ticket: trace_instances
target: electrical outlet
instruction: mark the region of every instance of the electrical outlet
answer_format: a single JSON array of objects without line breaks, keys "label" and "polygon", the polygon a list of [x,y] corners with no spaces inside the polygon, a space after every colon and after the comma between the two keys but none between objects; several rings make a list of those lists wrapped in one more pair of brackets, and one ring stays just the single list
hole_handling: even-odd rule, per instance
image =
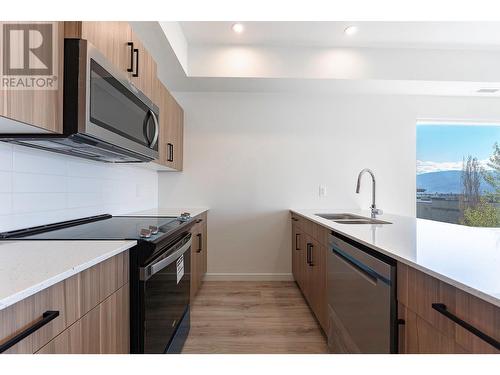
[{"label": "electrical outlet", "polygon": [[326,197],[327,193],[327,189],[325,185],[319,185],[319,197]]}]

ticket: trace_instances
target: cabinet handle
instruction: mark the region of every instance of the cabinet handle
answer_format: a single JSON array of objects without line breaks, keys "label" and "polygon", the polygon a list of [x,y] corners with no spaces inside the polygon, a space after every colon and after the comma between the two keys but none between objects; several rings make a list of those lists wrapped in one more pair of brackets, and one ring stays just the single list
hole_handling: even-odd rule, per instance
[{"label": "cabinet handle", "polygon": [[134,77],[138,77],[139,75],[139,50],[137,49],[133,49],[133,53],[134,53],[136,58],[135,61],[135,72],[131,75]]},{"label": "cabinet handle", "polygon": [[298,232],[296,235],[296,246],[295,250],[300,250],[299,243],[300,238],[300,234]]},{"label": "cabinet handle", "polygon": [[307,247],[306,258],[307,264],[310,266],[312,266],[312,249],[313,245],[311,243],[307,243]]},{"label": "cabinet handle", "polygon": [[200,233],[197,234],[198,240],[198,248],[197,253],[200,253],[202,250],[202,234]]},{"label": "cabinet handle", "polygon": [[130,48],[130,65],[127,69],[127,72],[133,72],[134,56],[134,43],[132,42],[128,42],[127,44]]},{"label": "cabinet handle", "polygon": [[60,315],[59,311],[47,311],[42,314],[42,319],[38,321],[26,329],[3,344],[0,345],[0,353],[2,353],[16,344],[25,338],[41,328]]},{"label": "cabinet handle", "polygon": [[500,342],[489,336],[475,327],[461,319],[452,313],[448,310],[446,305],[441,303],[432,303],[432,308],[448,318],[468,331],[478,337],[500,351]]},{"label": "cabinet handle", "polygon": [[174,160],[174,145],[171,143],[167,143],[167,161],[169,162],[173,162]]},{"label": "cabinet handle", "polygon": [[299,221],[297,218],[293,217],[292,216],[292,220],[296,222]]},{"label": "cabinet handle", "polygon": [[197,224],[202,222],[204,220],[200,218],[201,219],[197,219],[195,223]]}]

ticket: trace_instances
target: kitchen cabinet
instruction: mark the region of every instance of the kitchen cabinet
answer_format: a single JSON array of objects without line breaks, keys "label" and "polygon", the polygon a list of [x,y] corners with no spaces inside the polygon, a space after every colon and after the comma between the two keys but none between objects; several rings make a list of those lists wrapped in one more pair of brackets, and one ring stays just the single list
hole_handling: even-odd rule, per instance
[{"label": "kitchen cabinet", "polygon": [[129,300],[128,277],[128,252],[123,252],[69,278],[39,292],[5,309],[0,311],[0,346],[41,321],[48,320],[45,324],[8,349],[5,353],[50,353],[54,354],[65,353],[129,353]]},{"label": "kitchen cabinet", "polygon": [[98,49],[106,58],[111,63],[128,78],[130,82],[147,96],[153,98],[155,89],[157,68],[156,63],[150,54],[139,39],[133,32],[131,26],[126,22],[112,21],[71,21],[65,23],[65,38],[73,38],[84,39],[88,41]]},{"label": "kitchen cabinet", "polygon": [[168,170],[182,171],[183,165],[183,134],[184,128],[183,123],[184,115],[182,107],[180,106],[161,82],[157,79],[156,88],[157,93],[155,96],[158,98],[160,111],[159,119],[160,125],[160,131],[158,147],[159,151],[159,159],[155,162],[169,168]]},{"label": "kitchen cabinet", "polygon": [[[44,56],[51,53],[53,45],[54,49],[52,55],[54,64],[52,74],[47,76],[39,76],[46,78],[46,82],[52,81],[56,89],[44,90],[46,89],[12,89],[0,87],[0,131],[3,133],[16,133],[21,127],[14,122],[19,122],[30,125],[35,127],[29,132],[38,133],[45,133],[47,132],[61,134],[63,130],[63,80],[64,66],[63,62],[64,48],[64,22],[49,22],[52,26],[53,39],[56,43],[43,43],[36,54]],[[25,25],[27,22],[20,22],[19,26]],[[19,48],[18,52],[23,54],[23,49]],[[1,28],[6,23],[0,23]],[[9,24],[19,25],[11,22],[10,21]],[[21,78],[21,76],[15,76]]]},{"label": "kitchen cabinet", "polygon": [[207,214],[206,212],[195,217],[196,224],[191,229],[192,238],[191,259],[191,284],[190,297],[192,301],[194,299],[203,281],[203,279],[207,271]]},{"label": "kitchen cabinet", "polygon": [[404,320],[404,324],[400,326],[400,333],[399,352],[413,354],[422,353],[500,353],[494,346],[465,328],[463,324],[459,324],[451,317],[456,317],[469,326],[500,342],[500,308],[404,264],[398,263],[397,267],[399,319]]},{"label": "kitchen cabinet", "polygon": [[294,278],[317,319],[324,331],[327,332],[328,326],[327,297],[326,292],[327,275],[326,271],[327,239],[327,229],[300,216],[292,214],[292,271]]}]

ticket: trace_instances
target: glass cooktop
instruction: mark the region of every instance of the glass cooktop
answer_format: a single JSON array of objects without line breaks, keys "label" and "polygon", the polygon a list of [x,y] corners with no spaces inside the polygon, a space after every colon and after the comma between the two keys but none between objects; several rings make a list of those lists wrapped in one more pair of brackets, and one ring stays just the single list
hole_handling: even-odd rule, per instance
[{"label": "glass cooktop", "polygon": [[2,233],[0,235],[0,239],[39,240],[146,240],[151,241],[171,232],[184,223],[175,217],[149,217],[117,216],[103,215],[96,217],[77,220],[14,231]]}]

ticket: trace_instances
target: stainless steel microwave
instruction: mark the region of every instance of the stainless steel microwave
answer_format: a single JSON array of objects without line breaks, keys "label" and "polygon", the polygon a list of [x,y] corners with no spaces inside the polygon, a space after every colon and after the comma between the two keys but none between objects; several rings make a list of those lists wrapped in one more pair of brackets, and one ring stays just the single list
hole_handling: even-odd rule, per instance
[{"label": "stainless steel microwave", "polygon": [[1,140],[99,161],[125,163],[150,161],[158,157],[159,119],[159,108],[145,95],[129,82],[126,74],[115,67],[91,44],[82,39],[66,39],[64,49],[64,77],[63,134],[29,134],[3,135]]}]

